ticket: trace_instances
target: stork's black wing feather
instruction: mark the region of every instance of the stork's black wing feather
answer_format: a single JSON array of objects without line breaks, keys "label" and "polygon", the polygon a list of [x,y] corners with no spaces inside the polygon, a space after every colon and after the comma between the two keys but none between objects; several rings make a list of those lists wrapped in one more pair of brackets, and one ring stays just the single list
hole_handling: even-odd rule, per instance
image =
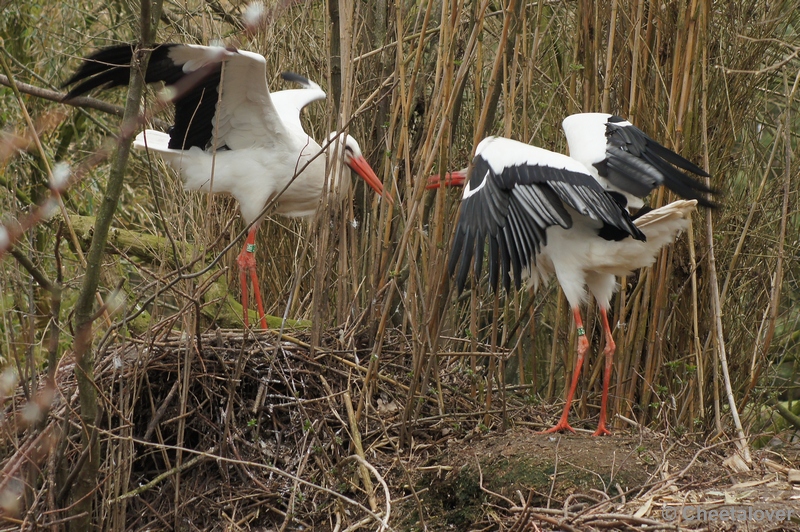
[{"label": "stork's black wing feather", "polygon": [[644,241],[644,236],[618,204],[581,165],[565,156],[506,139],[489,138],[479,145],[465,188],[453,244],[448,262],[448,272],[456,277],[456,285],[460,293],[466,284],[470,263],[474,262],[474,271],[477,278],[481,277],[485,247],[488,239],[489,283],[495,291],[501,278],[505,289],[510,291],[512,275],[516,287],[520,287],[523,273],[536,264],[536,256],[547,243],[547,228],[556,224],[568,230],[573,222],[570,210],[614,228],[619,233]]},{"label": "stork's black wing feather", "polygon": [[[219,96],[218,90],[221,68],[220,63],[208,65],[190,73],[184,72],[182,64],[177,64],[170,56],[170,51],[175,47],[184,45],[172,43],[159,44],[153,48],[145,75],[146,83],[164,82],[168,86],[181,83],[179,94],[175,99],[175,120],[170,132],[169,148],[180,149],[188,149],[194,146],[204,149],[208,146],[213,134],[214,125],[213,120]],[[101,49],[86,57],[80,67],[62,86],[74,85],[63,99],[67,100],[85,94],[96,88],[108,89],[130,84],[131,64],[135,48],[131,43]]]},{"label": "stork's black wing feather", "polygon": [[[61,87],[66,87],[81,82],[70,90],[63,99],[67,100],[86,93],[98,87],[105,89],[126,85],[130,82],[130,68],[135,48],[134,44],[127,44],[108,47],[98,50],[84,58],[79,68]],[[180,66],[175,64],[169,57],[169,53],[172,48],[183,45],[172,43],[164,43],[153,47],[145,79],[148,84],[163,80],[166,84],[173,84],[185,75]]]},{"label": "stork's black wing feather", "polygon": [[606,122],[606,159],[596,164],[599,174],[620,189],[639,197],[644,197],[653,189],[662,184],[682,197],[697,200],[699,204],[708,207],[717,207],[715,203],[705,198],[705,193],[712,193],[716,191],[681,170],[687,171],[702,177],[709,177],[708,173],[693,163],[655,141],[641,130],[619,117],[613,116]]}]

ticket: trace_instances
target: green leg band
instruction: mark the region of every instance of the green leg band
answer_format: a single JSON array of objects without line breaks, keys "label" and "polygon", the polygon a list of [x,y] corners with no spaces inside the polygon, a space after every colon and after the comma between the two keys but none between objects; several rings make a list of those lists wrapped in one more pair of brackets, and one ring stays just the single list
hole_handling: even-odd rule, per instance
[{"label": "green leg band", "polygon": [[583,336],[585,335],[585,331],[583,327],[579,327],[578,326],[577,331],[578,336]]},{"label": "green leg band", "polygon": [[255,249],[255,244],[247,244],[246,249],[246,251],[250,253],[254,253]]}]

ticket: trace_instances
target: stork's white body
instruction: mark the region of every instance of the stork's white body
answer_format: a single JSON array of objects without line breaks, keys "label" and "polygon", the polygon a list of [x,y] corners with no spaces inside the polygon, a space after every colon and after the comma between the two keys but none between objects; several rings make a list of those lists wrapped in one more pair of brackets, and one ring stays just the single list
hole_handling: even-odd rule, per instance
[{"label": "stork's white body", "polygon": [[[231,52],[221,48],[190,45],[184,45],[170,50],[169,57],[183,67],[184,72],[190,73],[215,62],[224,61],[221,86],[222,94],[214,119],[214,136],[205,150],[197,146],[187,149],[169,149],[170,134],[150,130],[143,131],[135,138],[134,147],[142,149],[147,148],[157,152],[181,174],[186,189],[232,194],[239,203],[243,218],[248,223],[253,221],[272,197],[284,190],[275,205],[276,213],[291,217],[307,217],[316,213],[326,180],[326,166],[327,152],[323,152],[320,145],[304,131],[300,119],[301,110],[311,102],[324,99],[327,95],[313,82],[304,89],[292,89],[271,93],[266,86],[266,59],[261,55],[246,51]],[[349,186],[349,179],[336,179],[342,173],[336,169],[328,179],[330,190],[344,194]]]},{"label": "stork's white body", "polygon": [[[606,130],[611,115],[600,113],[583,113],[567,117],[563,123],[571,151],[568,156],[505,138],[487,137],[476,147],[474,174],[464,183],[463,202],[485,202],[485,209],[498,209],[499,195],[507,194],[510,202],[519,204],[518,214],[509,211],[507,221],[497,227],[506,236],[498,240],[501,247],[506,241],[510,249],[517,241],[520,255],[531,255],[522,276],[535,287],[553,276],[557,278],[571,307],[575,308],[586,302],[587,289],[594,295],[598,305],[607,310],[617,286],[615,277],[627,275],[637,269],[652,265],[660,249],[674,241],[678,234],[689,226],[691,213],[696,209],[697,199],[679,200],[646,213],[632,221],[628,210],[643,206],[642,199],[617,186],[598,173],[598,165],[609,158]],[[640,187],[652,187],[665,180],[658,171],[637,159],[628,180],[641,179]],[[523,243],[529,235],[518,235],[510,226],[522,227],[520,216],[525,216],[544,232],[538,250],[532,253],[533,245]],[[611,240],[598,235],[603,225],[615,225],[630,237]],[[625,209],[617,208],[617,200],[611,202],[608,192],[625,198]],[[562,197],[559,201],[541,194],[543,188],[550,188]],[[637,131],[629,122],[617,119],[612,126]],[[641,233],[638,238],[630,226],[631,222]],[[565,213],[558,215],[557,208],[563,208]],[[480,220],[478,231],[486,225]],[[469,218],[459,224],[470,224]]]},{"label": "stork's white body", "polygon": [[[331,133],[326,151],[303,130],[299,114],[308,103],[326,98],[325,92],[315,83],[297,74],[283,73],[282,78],[301,84],[304,88],[271,93],[267,85],[266,60],[260,54],[227,48],[179,44],[164,44],[153,47],[145,78],[149,82],[162,81],[168,84],[161,97],[175,103],[175,123],[168,134],[148,129],[136,137],[134,147],[155,151],[181,174],[186,189],[231,194],[238,202],[245,222],[252,225],[237,261],[240,268],[245,326],[248,321],[246,271],[250,272],[262,325],[266,326],[253,255],[260,215],[270,200],[276,200],[276,213],[292,217],[309,217],[317,211],[326,183],[333,195],[345,192],[349,186],[349,179],[342,178],[341,163],[348,165],[381,195],[383,186],[364,158],[356,141],[348,135]],[[108,88],[129,83],[134,45],[121,45],[102,49],[89,56],[65,85],[80,83],[67,93],[67,100],[98,87]],[[325,173],[329,162],[333,171]]]},{"label": "stork's white body", "polygon": [[[259,148],[246,148],[235,150],[218,150],[216,154],[193,147],[188,150],[177,150],[168,148],[169,135],[158,131],[145,130],[136,137],[135,147],[149,149],[159,153],[182,176],[184,187],[188,190],[231,194],[239,203],[242,216],[246,223],[252,222],[271,198],[282,191],[275,204],[275,212],[288,217],[306,217],[314,215],[319,206],[324,189],[326,157],[317,143],[303,132],[290,136],[286,152],[267,151]],[[346,193],[350,180],[329,178],[332,191]],[[285,154],[294,152],[294,157]],[[340,174],[331,172],[331,177]]]},{"label": "stork's white body", "polygon": [[615,241],[598,238],[597,233],[600,224],[588,218],[573,216],[573,225],[569,230],[558,226],[552,226],[547,229],[548,242],[537,257],[536,265],[529,274],[534,290],[542,282],[556,276],[570,305],[574,307],[586,303],[587,289],[593,294],[598,305],[608,310],[610,306],[610,300],[618,286],[615,278],[625,276],[640,268],[652,266],[660,249],[674,241],[677,235],[689,227],[691,214],[696,208],[697,200],[679,200],[648,212],[633,221],[646,237],[646,242],[631,238]]},{"label": "stork's white body", "polygon": [[[579,308],[587,300],[587,290],[593,294],[598,305],[606,339],[604,377],[600,419],[595,435],[610,434],[605,424],[608,389],[615,344],[607,315],[612,297],[617,288],[616,278],[652,264],[661,248],[673,242],[681,231],[690,226],[690,216],[699,202],[707,206],[714,205],[700,195],[712,189],[677,169],[708,176],[703,170],[657,143],[628,121],[608,114],[588,113],[569,116],[563,123],[570,149],[570,157],[508,139],[488,137],[477,146],[471,174],[456,171],[443,181],[448,184],[466,181],[448,268],[459,290],[463,289],[473,256],[476,278],[480,277],[488,239],[489,284],[496,289],[500,277],[509,291],[512,271],[518,287],[524,277],[535,287],[555,275],[573,312],[578,335],[578,357],[562,418],[549,432],[572,430],[566,419],[588,345]],[[633,218],[628,209],[642,207],[642,197],[661,184],[687,197]],[[439,176],[428,182],[431,188],[439,187]]]}]

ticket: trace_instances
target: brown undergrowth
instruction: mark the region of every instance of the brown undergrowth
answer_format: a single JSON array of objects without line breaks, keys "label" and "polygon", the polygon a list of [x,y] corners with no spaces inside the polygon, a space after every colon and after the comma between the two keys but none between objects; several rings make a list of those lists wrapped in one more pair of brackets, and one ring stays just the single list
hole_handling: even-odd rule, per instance
[{"label": "brown undergrowth", "polygon": [[[322,348],[310,351],[305,333],[258,333],[219,330],[195,336],[168,335],[154,340],[132,339],[107,349],[98,359],[97,382],[103,408],[98,443],[104,458],[96,500],[104,502],[99,512],[110,530],[379,530],[384,522],[393,530],[581,530],[635,527],[675,529],[676,524],[663,519],[665,508],[689,504],[736,504],[800,509],[785,473],[800,452],[790,446],[763,452],[760,469],[739,477],[720,465],[732,446],[719,442],[703,447],[691,438],[661,435],[641,427],[619,428],[611,438],[592,438],[576,418],[576,435],[541,435],[534,432],[552,422],[559,408],[534,404],[524,389],[511,387],[496,397],[495,408],[486,413],[480,391],[470,397],[471,374],[463,369],[460,357],[441,356],[441,379],[419,396],[420,418],[403,425],[401,401],[410,378],[409,339],[392,329],[374,382],[363,387],[370,356],[368,332],[339,329],[326,332]],[[62,497],[52,486],[69,486],[69,479],[48,479],[37,485],[23,487],[37,461],[15,468],[23,456],[49,456],[48,468],[57,472],[59,460],[80,467],[79,426],[65,422],[78,406],[73,367],[66,356],[57,373],[55,401],[47,426],[23,431],[29,404],[20,393],[6,411],[6,428],[19,427],[20,448],[4,450],[4,484],[15,482],[31,501]],[[12,526],[30,530],[63,524],[64,515],[38,512],[35,502]],[[686,529],[709,523],[682,523]]]},{"label": "brown undergrowth", "polygon": [[[5,2],[0,28],[0,85],[0,126],[0,317],[0,528],[67,530],[309,530],[400,529],[488,530],[669,528],[658,509],[739,500],[754,507],[763,493],[794,494],[785,482],[792,457],[788,426],[797,428],[800,333],[797,233],[800,40],[798,3],[676,0],[376,2],[285,0],[267,3],[258,28],[242,24],[248,2],[192,0],[165,3],[155,41],[218,44],[265,54],[270,91],[295,88],[279,79],[280,71],[298,72],[318,82],[330,96],[303,111],[302,124],[319,141],[332,129],[348,128],[394,200],[391,205],[356,186],[340,205],[329,205],[311,224],[281,220],[270,212],[259,233],[259,278],[268,313],[313,323],[315,335],[276,345],[274,334],[243,338],[240,330],[198,336],[197,323],[237,328],[241,314],[235,258],[245,233],[232,200],[182,191],[180,179],[154,158],[137,151],[121,180],[109,161],[132,129],[119,123],[126,90],[99,91],[67,108],[58,89],[83,56],[103,46],[138,41],[150,25],[144,12],[160,2]],[[460,193],[423,191],[428,175],[468,166],[474,147],[487,135],[500,135],[566,153],[561,119],[578,110],[621,114],[660,142],[708,170],[722,208],[698,213],[691,229],[650,268],[624,279],[613,305],[616,351],[609,412],[617,414],[614,438],[594,441],[585,434],[552,439],[532,433],[553,423],[576,362],[573,317],[554,283],[536,293],[519,290],[499,298],[478,279],[456,298],[446,271]],[[582,375],[573,417],[575,428],[594,430],[603,363],[591,356]],[[721,460],[734,450],[723,439],[739,432],[756,449],[748,478],[730,475]],[[144,98],[147,126],[165,130],[172,121],[155,85]],[[97,218],[103,204],[117,206],[103,253],[88,253],[103,248]],[[584,315],[593,350],[603,349],[594,304]],[[673,199],[660,191],[647,201],[653,207]],[[66,191],[52,177],[71,170]],[[95,317],[90,336],[80,315]]]}]

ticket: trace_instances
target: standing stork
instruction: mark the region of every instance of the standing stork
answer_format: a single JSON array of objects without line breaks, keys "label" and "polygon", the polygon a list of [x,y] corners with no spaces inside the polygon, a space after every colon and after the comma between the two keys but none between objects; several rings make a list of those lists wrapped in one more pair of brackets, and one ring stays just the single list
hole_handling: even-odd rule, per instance
[{"label": "standing stork", "polygon": [[[378,194],[383,195],[383,185],[363,156],[357,142],[347,134],[330,133],[326,152],[304,131],[300,121],[300,112],[309,103],[326,98],[326,93],[315,83],[295,73],[280,74],[285,80],[299,83],[304,88],[271,93],[266,82],[266,59],[257,53],[220,47],[168,43],[154,46],[145,75],[146,83],[165,82],[164,97],[175,105],[175,123],[167,133],[146,129],[135,138],[134,148],[154,150],[181,174],[185,189],[229,193],[237,200],[245,223],[251,225],[243,249],[237,258],[240,274],[244,323],[248,326],[248,302],[247,271],[252,282],[262,328],[267,328],[256,270],[255,239],[262,210],[273,199],[277,213],[289,217],[310,217],[317,211],[326,183],[326,156],[336,170],[338,160],[348,165]],[[106,89],[129,84],[133,45],[120,45],[101,49],[85,58],[80,67],[63,86],[75,85],[66,96],[65,101],[99,87]],[[335,169],[327,181],[329,190],[344,194],[351,180],[341,178]]]},{"label": "standing stork", "polygon": [[[546,433],[572,431],[568,415],[588,345],[579,307],[587,300],[587,287],[598,303],[605,340],[605,363],[599,424],[594,436],[611,434],[606,426],[607,399],[615,346],[607,315],[611,298],[618,287],[615,278],[652,264],[661,248],[673,242],[679,233],[688,227],[689,219],[697,204],[712,208],[714,204],[702,195],[714,191],[681,170],[708,177],[707,172],[661,145],[627,121],[609,114],[587,113],[568,116],[563,123],[570,150],[570,157],[509,139],[488,137],[477,146],[471,174],[461,171],[429,178],[428,188],[464,184],[463,197],[448,266],[449,275],[455,275],[459,293],[463,290],[472,262],[476,279],[481,277],[487,238],[490,287],[496,291],[500,276],[508,293],[512,274],[518,290],[524,277],[530,279],[534,287],[555,275],[572,310],[578,336],[576,364],[562,416]],[[642,208],[642,198],[660,184],[686,198],[653,210],[642,209],[632,217],[627,208]]]}]

